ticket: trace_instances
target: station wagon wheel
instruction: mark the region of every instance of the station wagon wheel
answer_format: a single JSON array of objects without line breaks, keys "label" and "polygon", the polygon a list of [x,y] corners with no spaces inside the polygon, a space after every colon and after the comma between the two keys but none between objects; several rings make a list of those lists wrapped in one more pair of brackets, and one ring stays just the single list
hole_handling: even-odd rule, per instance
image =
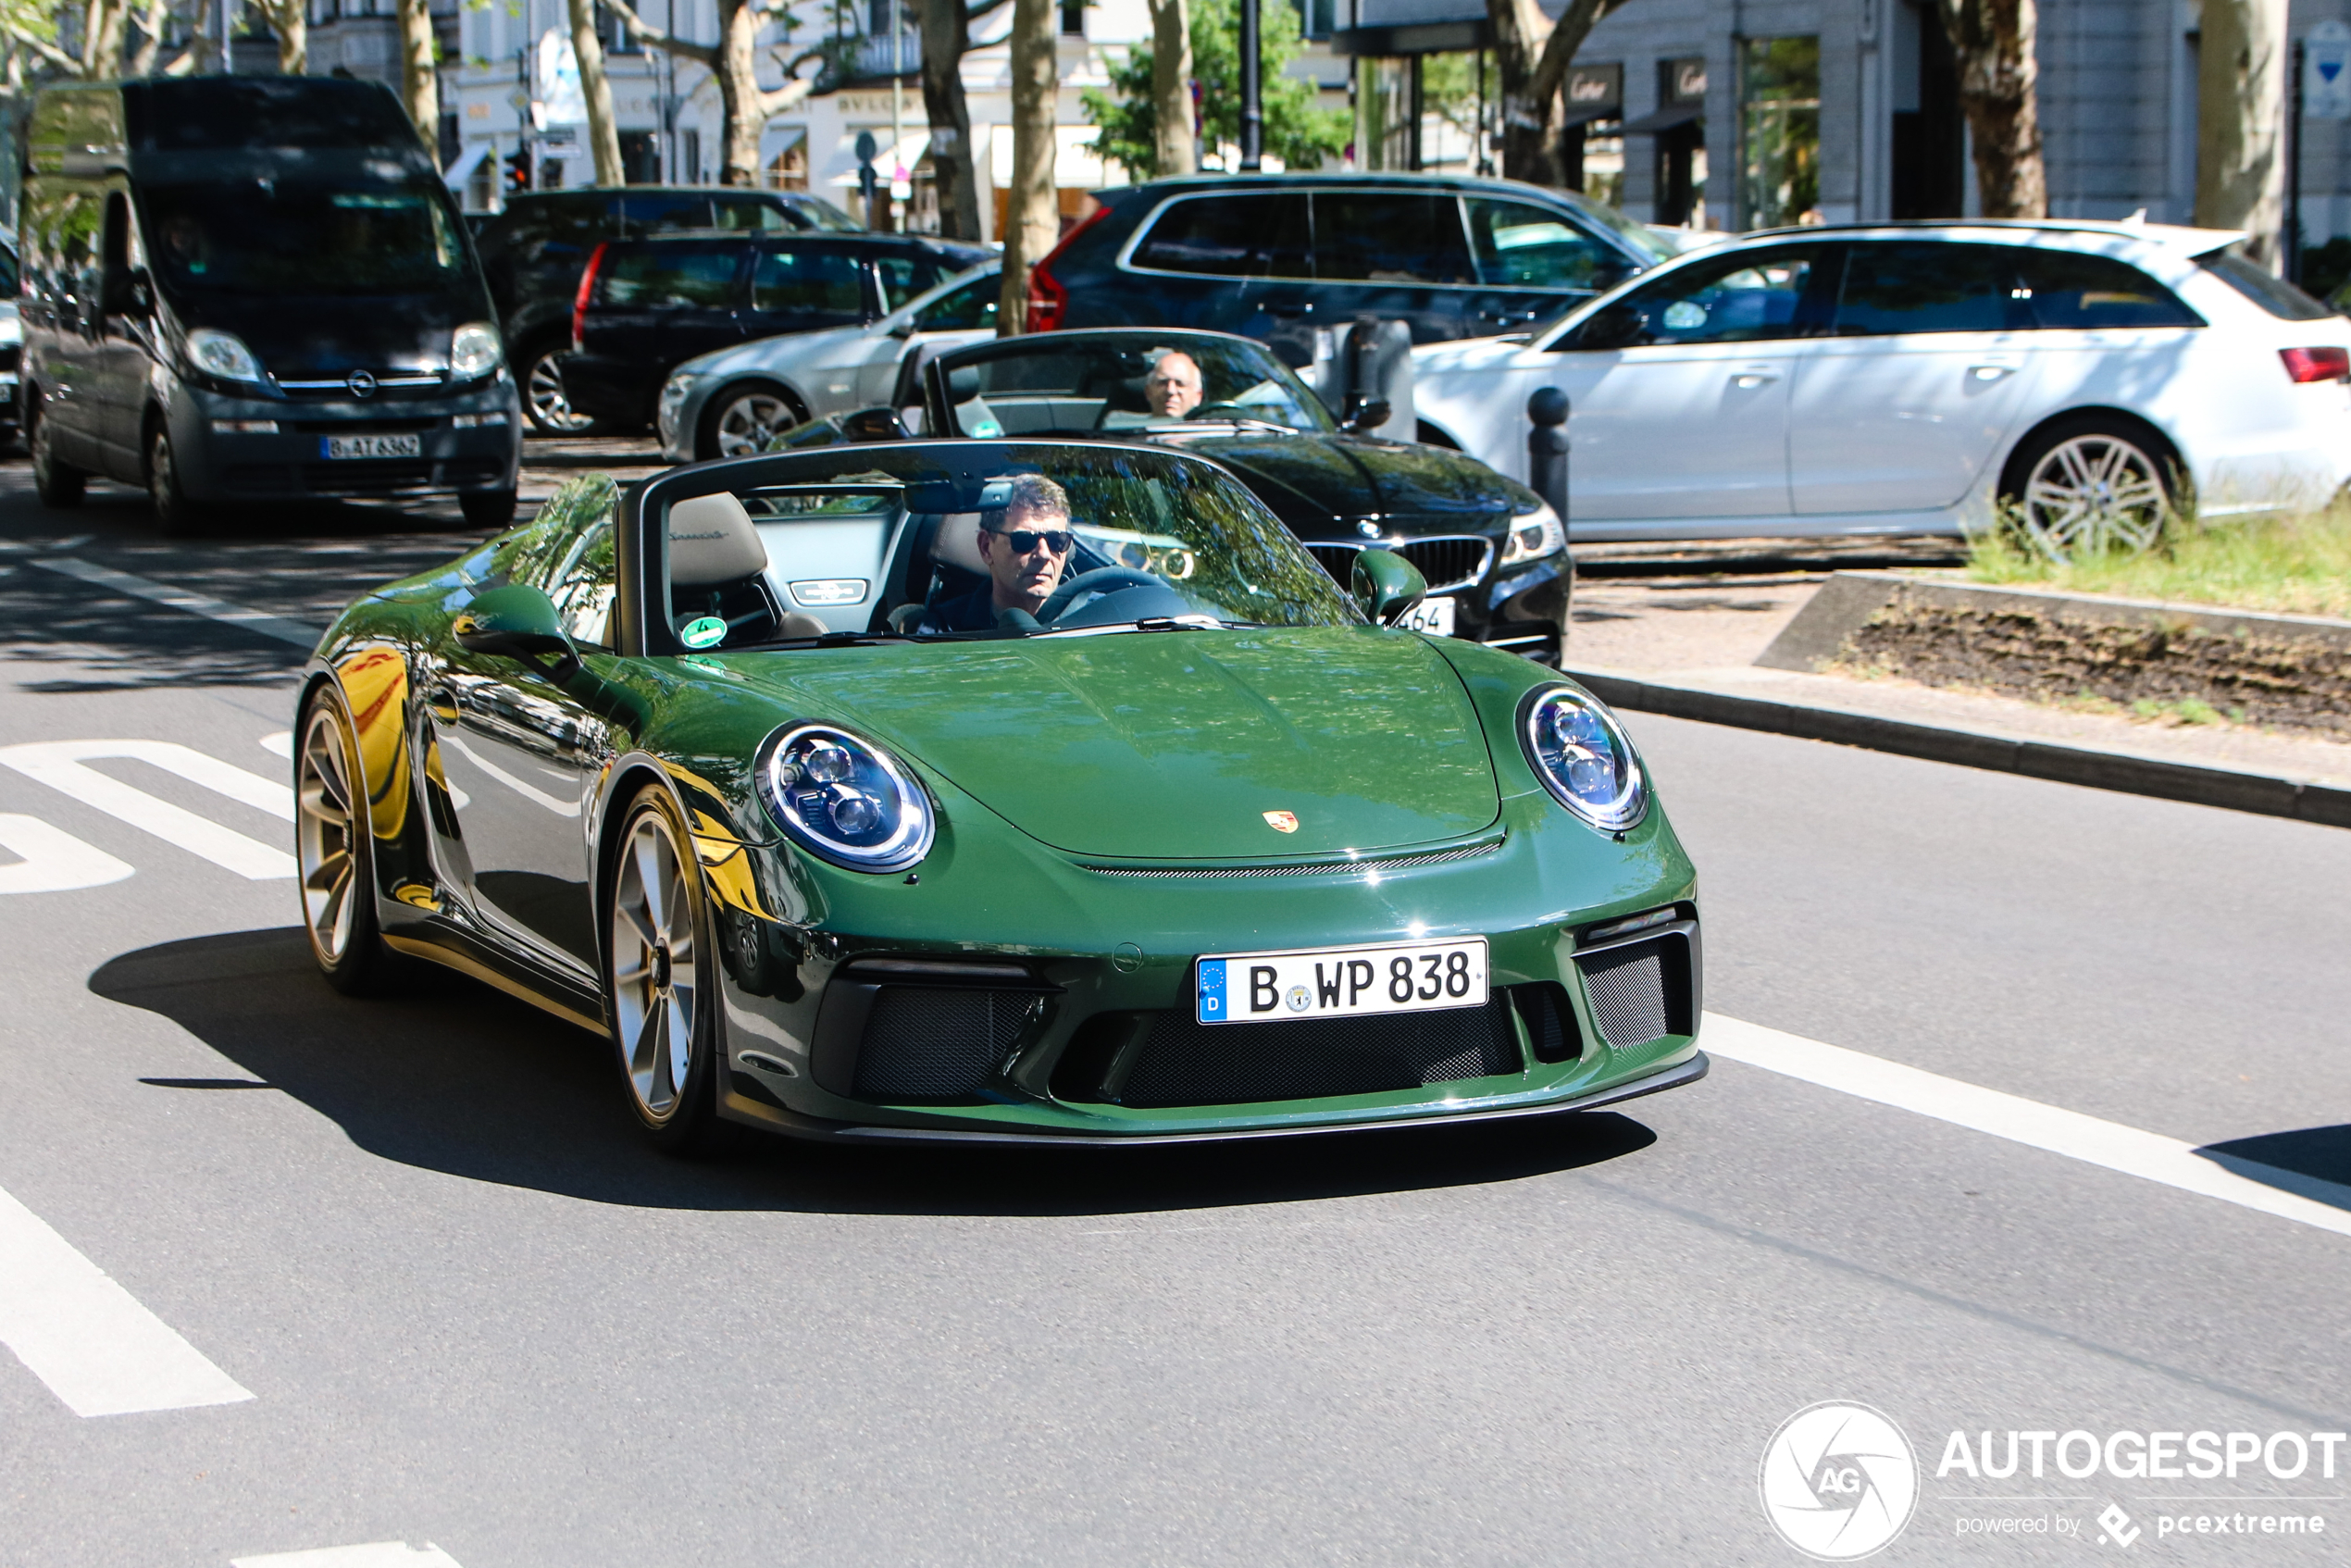
[{"label": "station wagon wheel", "polygon": [[2060,564],[2080,557],[2143,552],[2159,538],[2174,513],[2165,461],[2144,434],[2113,421],[2092,418],[2054,427],[2036,435],[2019,451],[2009,468],[2016,481],[2006,497],[2007,524],[2018,542],[2031,552]]},{"label": "station wagon wheel", "polygon": [[346,993],[362,994],[377,989],[396,972],[392,957],[383,947],[374,902],[373,852],[364,775],[358,764],[351,725],[339,695],[331,686],[323,688],[305,709],[295,759],[296,850],[305,927],[315,961],[329,982]]},{"label": "station wagon wheel", "polygon": [[767,452],[775,441],[803,422],[793,404],[777,388],[754,386],[729,391],[717,400],[707,427],[706,455],[715,457],[737,457]]},{"label": "station wagon wheel", "polygon": [[711,1152],[720,1145],[715,1113],[716,966],[706,959],[705,920],[699,873],[686,832],[665,791],[649,785],[630,805],[605,875],[607,1008],[620,1068],[640,1121],[657,1147],[678,1152]]},{"label": "station wagon wheel", "polygon": [[594,427],[594,419],[577,411],[568,402],[558,360],[563,349],[558,346],[533,356],[525,378],[525,404],[532,425],[544,433],[560,435],[586,433]]}]

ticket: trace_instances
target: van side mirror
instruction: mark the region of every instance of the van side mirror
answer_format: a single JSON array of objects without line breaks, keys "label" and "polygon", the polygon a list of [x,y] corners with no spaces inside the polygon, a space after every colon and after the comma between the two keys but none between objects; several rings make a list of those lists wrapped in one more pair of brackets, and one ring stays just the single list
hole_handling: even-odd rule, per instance
[{"label": "van side mirror", "polygon": [[1350,434],[1371,435],[1388,423],[1394,414],[1390,402],[1385,399],[1374,399],[1360,405],[1346,426]]},{"label": "van side mirror", "polygon": [[451,627],[455,641],[467,651],[483,654],[515,657],[551,655],[560,658],[576,658],[572,644],[563,630],[555,607],[543,591],[527,584],[510,584],[482,592],[456,616]]},{"label": "van side mirror", "polygon": [[1425,579],[1412,564],[1389,550],[1368,548],[1357,553],[1350,573],[1350,594],[1375,625],[1390,626],[1424,601],[1426,593]]},{"label": "van side mirror", "polygon": [[1588,317],[1563,346],[1590,350],[1609,350],[1635,346],[1647,336],[1647,318],[1644,313],[1628,303],[1619,302],[1603,307]]}]

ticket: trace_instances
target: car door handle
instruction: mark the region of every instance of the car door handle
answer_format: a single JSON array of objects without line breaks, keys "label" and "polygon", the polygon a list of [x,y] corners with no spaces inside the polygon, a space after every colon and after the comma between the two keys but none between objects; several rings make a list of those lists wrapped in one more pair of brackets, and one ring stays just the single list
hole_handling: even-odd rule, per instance
[{"label": "car door handle", "polygon": [[1312,314],[1314,309],[1312,302],[1309,301],[1291,305],[1283,305],[1260,303],[1259,310],[1278,317],[1293,317]]},{"label": "car door handle", "polygon": [[1532,309],[1481,309],[1476,313],[1480,320],[1506,325],[1530,322],[1538,318],[1540,313]]},{"label": "car door handle", "polygon": [[1994,382],[2014,373],[2019,367],[2016,364],[1995,362],[1986,362],[1971,366],[1969,373],[1971,380],[1984,382]]},{"label": "car door handle", "polygon": [[1777,371],[1768,367],[1751,367],[1735,373],[1733,378],[1734,386],[1741,390],[1749,390],[1779,380],[1780,377]]}]

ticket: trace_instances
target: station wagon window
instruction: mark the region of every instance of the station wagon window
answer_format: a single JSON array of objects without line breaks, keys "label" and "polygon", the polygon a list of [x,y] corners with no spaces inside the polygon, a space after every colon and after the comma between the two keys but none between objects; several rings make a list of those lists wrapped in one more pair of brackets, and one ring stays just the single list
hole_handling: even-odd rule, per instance
[{"label": "station wagon window", "polygon": [[[1643,324],[1635,344],[1672,344],[1766,341],[1799,335],[1799,312],[1821,252],[1815,247],[1715,258],[1688,267],[1625,296],[1618,303],[1638,313]],[[1561,348],[1582,347],[1573,331],[1555,346]],[[1602,321],[1611,313],[1605,310],[1586,321]]]},{"label": "station wagon window", "polygon": [[733,245],[687,245],[661,244],[623,251],[609,256],[599,277],[599,298],[607,305],[639,308],[725,308],[735,304],[740,251]]},{"label": "station wagon window", "polygon": [[[2067,251],[2028,249],[2018,252],[2018,268],[2035,326],[2046,329],[2099,329],[2199,327],[2205,322],[2169,290],[2127,263],[2111,257]],[[2300,296],[2321,316],[2329,314],[2306,296]],[[2270,286],[2282,286],[2265,272],[2259,275]]]},{"label": "station wagon window", "polygon": [[893,311],[918,294],[927,291],[938,281],[938,268],[922,257],[912,255],[883,255],[875,262],[882,290],[882,309]]},{"label": "station wagon window", "polygon": [[1456,198],[1449,193],[1339,191],[1313,194],[1316,280],[1432,284],[1475,282]]},{"label": "station wagon window", "polygon": [[1275,193],[1199,198],[1173,203],[1163,210],[1132,256],[1136,266],[1163,270],[1222,277],[1309,277],[1307,202],[1301,194]]},{"label": "station wagon window", "polygon": [[1588,290],[1609,286],[1625,274],[1623,264],[1553,210],[1529,204],[1474,197],[1465,203],[1471,239],[1480,280],[1489,285]]},{"label": "station wagon window", "polygon": [[2290,320],[2318,320],[2337,314],[2327,306],[2249,260],[2235,246],[2197,257],[2199,264],[2274,317]]},{"label": "station wagon window", "polygon": [[864,311],[865,300],[859,258],[838,251],[765,250],[759,253],[753,281],[753,309],[763,312],[856,317]]},{"label": "station wagon window", "polygon": [[740,199],[718,198],[714,200],[715,227],[726,230],[770,232],[794,230],[806,226],[795,222],[784,212],[768,203]]},{"label": "station wagon window", "polygon": [[2030,326],[2030,317],[2016,294],[2015,248],[2001,246],[1907,242],[1855,245],[1848,254],[1835,317],[1835,333],[1842,336],[1996,331]]},{"label": "station wagon window", "polygon": [[621,205],[627,232],[633,235],[667,232],[710,226],[710,205],[706,197],[697,194],[628,193],[622,199]]}]

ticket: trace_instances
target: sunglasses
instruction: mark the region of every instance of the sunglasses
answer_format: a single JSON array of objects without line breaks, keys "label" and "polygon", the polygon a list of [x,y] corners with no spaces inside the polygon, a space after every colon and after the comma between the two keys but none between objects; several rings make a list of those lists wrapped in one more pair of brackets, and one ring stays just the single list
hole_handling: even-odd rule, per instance
[{"label": "sunglasses", "polygon": [[1054,555],[1066,555],[1072,547],[1073,535],[1067,530],[991,530],[998,537],[1007,541],[1015,554],[1026,554],[1035,551],[1040,542]]}]

